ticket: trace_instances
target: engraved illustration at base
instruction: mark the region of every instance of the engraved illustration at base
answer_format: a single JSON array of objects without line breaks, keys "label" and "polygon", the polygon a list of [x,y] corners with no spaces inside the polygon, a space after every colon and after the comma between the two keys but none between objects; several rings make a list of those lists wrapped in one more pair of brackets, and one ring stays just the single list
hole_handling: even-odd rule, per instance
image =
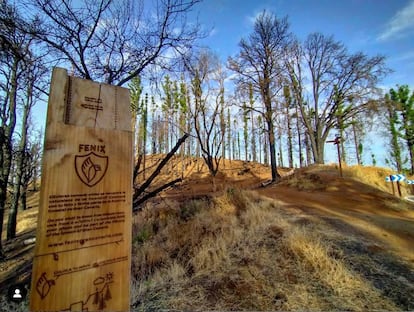
[{"label": "engraved illustration at base", "polygon": [[80,180],[85,184],[90,187],[94,186],[102,180],[106,173],[108,165],[108,156],[102,156],[98,155],[93,152],[88,153],[90,154],[82,155],[75,155],[75,170]]},{"label": "engraved illustration at base", "polygon": [[41,299],[44,299],[48,294],[51,288],[51,287],[55,285],[55,281],[51,279],[48,279],[46,275],[46,272],[43,272],[41,276],[38,279],[36,283],[36,290],[39,295],[40,295]]},{"label": "engraved illustration at base", "polygon": [[82,301],[71,303],[70,307],[66,310],[61,311],[101,311],[107,307],[107,301],[111,300],[112,296],[110,288],[110,284],[114,283],[114,276],[113,272],[107,272],[105,276],[100,276],[93,281],[93,286],[95,289],[95,291],[89,294],[85,301]]},{"label": "engraved illustration at base", "polygon": [[[107,301],[112,299],[110,284],[114,283],[114,272],[107,272],[104,276],[100,276],[94,279],[93,284],[94,290],[87,297],[85,301],[81,300],[81,301],[71,303],[69,308],[64,309],[59,309],[59,311],[99,311],[105,309],[107,306]],[[56,285],[55,280],[47,278],[45,271],[39,278],[36,283],[36,291],[40,296],[42,300],[48,295],[50,291],[52,286]]]}]

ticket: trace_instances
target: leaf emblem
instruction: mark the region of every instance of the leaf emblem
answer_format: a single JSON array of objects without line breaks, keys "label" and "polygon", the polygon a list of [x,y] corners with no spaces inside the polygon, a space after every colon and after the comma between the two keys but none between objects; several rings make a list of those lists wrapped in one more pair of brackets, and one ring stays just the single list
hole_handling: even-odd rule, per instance
[{"label": "leaf emblem", "polygon": [[85,159],[85,160],[82,164],[81,169],[83,174],[87,181],[87,182],[91,182],[95,177],[97,173],[97,172],[101,170],[101,167],[98,165],[93,163],[93,162],[90,157],[89,157]]},{"label": "leaf emblem", "polygon": [[104,156],[98,155],[92,152],[86,155],[76,155],[74,164],[76,173],[81,181],[88,186],[91,187],[95,185],[100,182],[105,175],[108,167],[108,156]]}]

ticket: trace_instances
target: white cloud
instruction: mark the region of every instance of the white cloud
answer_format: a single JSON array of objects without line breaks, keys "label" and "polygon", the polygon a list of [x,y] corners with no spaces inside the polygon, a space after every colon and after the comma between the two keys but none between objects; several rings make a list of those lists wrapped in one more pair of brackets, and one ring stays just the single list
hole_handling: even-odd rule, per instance
[{"label": "white cloud", "polygon": [[389,21],[386,26],[386,30],[381,33],[378,37],[378,41],[384,41],[394,37],[400,37],[406,35],[414,30],[414,0],[410,0],[412,1],[406,6],[397,12]]},{"label": "white cloud", "polygon": [[396,56],[393,58],[391,58],[392,61],[401,62],[401,61],[406,62],[406,61],[411,62],[409,61],[414,61],[414,51],[410,51]]}]

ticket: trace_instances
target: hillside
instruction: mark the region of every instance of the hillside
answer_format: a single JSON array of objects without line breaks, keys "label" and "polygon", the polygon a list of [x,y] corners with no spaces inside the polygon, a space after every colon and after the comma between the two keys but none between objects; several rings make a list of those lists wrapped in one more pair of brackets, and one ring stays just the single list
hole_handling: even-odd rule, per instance
[{"label": "hillside", "polygon": [[[340,178],[336,166],[315,166],[294,171],[281,169],[282,182],[264,187],[260,185],[269,179],[269,168],[252,162],[226,161],[220,174],[213,181],[199,159],[189,159],[183,168],[177,158],[164,171],[156,183],[161,184],[175,176],[184,175],[183,183],[171,188],[148,202],[133,217],[133,257],[132,274],[135,281],[132,288],[132,309],[142,311],[166,309],[199,310],[414,310],[414,204],[392,195],[391,186],[383,180],[391,172],[386,169],[369,167],[344,167],[344,177]],[[30,275],[30,263],[33,245],[25,245],[24,240],[33,235],[37,195],[33,195],[30,203],[34,207],[19,215],[18,239],[5,246],[11,256],[8,261],[0,265],[0,284],[3,288],[17,270],[25,273],[20,277],[27,281]],[[159,155],[148,159],[148,168],[157,163]],[[402,184],[403,197],[411,192],[407,185]]]}]

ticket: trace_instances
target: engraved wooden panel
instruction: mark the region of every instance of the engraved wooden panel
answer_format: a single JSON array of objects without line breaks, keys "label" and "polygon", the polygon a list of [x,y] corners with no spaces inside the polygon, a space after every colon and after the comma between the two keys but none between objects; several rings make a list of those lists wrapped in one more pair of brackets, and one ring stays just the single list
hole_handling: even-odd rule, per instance
[{"label": "engraved wooden panel", "polygon": [[132,177],[132,161],[133,149],[129,95],[128,89],[93,82],[67,76],[66,69],[55,68],[53,72],[49,101],[43,160],[41,193],[36,245],[33,266],[30,305],[31,311],[129,311],[131,233]]},{"label": "engraved wooden panel", "polygon": [[65,110],[65,123],[85,127],[105,129],[114,129],[131,131],[131,118],[128,119],[128,114],[120,114],[118,106],[120,103],[122,105],[129,101],[129,92],[125,89],[113,86],[102,84],[98,84],[92,81],[69,76],[68,93]]}]

